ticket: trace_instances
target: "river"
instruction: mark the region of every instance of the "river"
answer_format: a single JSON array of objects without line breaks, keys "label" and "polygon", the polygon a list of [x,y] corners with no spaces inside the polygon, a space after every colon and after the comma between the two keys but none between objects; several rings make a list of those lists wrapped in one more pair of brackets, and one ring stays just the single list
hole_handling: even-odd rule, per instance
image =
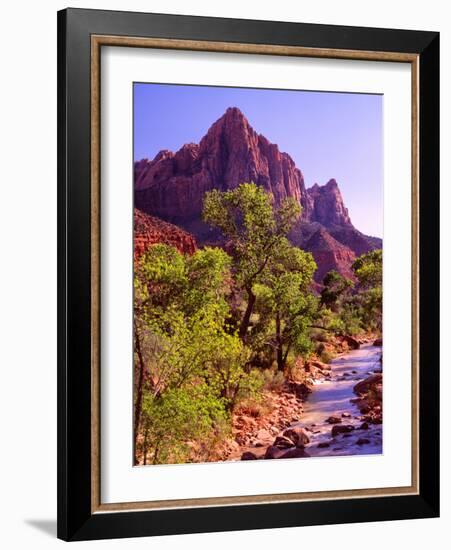
[{"label": "river", "polygon": [[[317,382],[304,404],[304,411],[301,421],[295,424],[308,430],[310,442],[306,447],[306,452],[311,456],[330,456],[376,454],[382,453],[382,425],[369,424],[367,430],[359,429],[363,421],[362,416],[356,405],[349,401],[356,396],[352,389],[357,383],[376,371],[380,371],[381,365],[380,360],[382,348],[368,344],[364,344],[358,350],[354,350],[336,359],[331,362],[331,379]],[[332,425],[325,421],[331,416],[337,416],[342,418],[342,424],[351,424],[356,430],[331,438]],[[369,440],[369,443],[357,444],[358,439]]]}]

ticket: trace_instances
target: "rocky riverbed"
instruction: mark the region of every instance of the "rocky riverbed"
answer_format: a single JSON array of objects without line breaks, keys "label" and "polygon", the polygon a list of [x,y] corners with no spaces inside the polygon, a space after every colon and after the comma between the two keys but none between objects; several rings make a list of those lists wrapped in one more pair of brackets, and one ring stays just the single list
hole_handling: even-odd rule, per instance
[{"label": "rocky riverbed", "polygon": [[296,458],[318,456],[334,456],[382,453],[382,346],[366,343],[334,360],[327,366],[320,363],[311,365],[315,371],[314,382],[311,386],[300,385],[298,393],[287,395],[279,394],[279,402],[273,410],[273,418],[265,428],[261,428],[254,436],[236,440],[237,445],[229,455],[228,460],[244,460],[280,458]]},{"label": "rocky riverbed", "polygon": [[[309,442],[305,449],[309,456],[317,456],[371,454],[382,454],[382,399],[381,390],[382,378],[380,362],[382,347],[364,344],[358,350],[354,350],[332,362],[332,375],[330,380],[317,383],[314,390],[309,396],[304,405],[304,412],[300,422],[295,426],[304,428],[309,436]],[[366,397],[371,390],[370,400]]]}]

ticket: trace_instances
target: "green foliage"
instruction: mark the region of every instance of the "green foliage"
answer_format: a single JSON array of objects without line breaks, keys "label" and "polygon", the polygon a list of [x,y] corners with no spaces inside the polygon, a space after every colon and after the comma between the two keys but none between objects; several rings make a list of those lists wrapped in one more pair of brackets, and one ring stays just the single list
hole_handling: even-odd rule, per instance
[{"label": "green foliage", "polygon": [[356,259],[352,266],[352,268],[359,282],[359,286],[363,289],[368,289],[382,286],[382,250],[373,250],[368,253],[363,255]]},{"label": "green foliage", "polygon": [[204,200],[203,217],[206,222],[212,226],[220,229],[229,242],[233,262],[232,269],[235,283],[246,295],[246,306],[241,316],[239,332],[240,336],[243,340],[247,340],[250,321],[256,298],[254,292],[255,285],[262,282],[268,270],[269,263],[274,260],[281,250],[287,248],[286,236],[289,232],[300,215],[301,209],[298,203],[290,198],[283,201],[279,208],[274,209],[269,195],[260,187],[252,183],[244,183],[232,190],[224,192],[216,190],[206,193]]},{"label": "green foliage", "polygon": [[351,280],[344,277],[334,270],[332,270],[326,274],[323,280],[323,288],[321,292],[321,305],[334,311],[336,311],[347,296],[354,285]]},{"label": "green foliage", "polygon": [[205,249],[196,251],[192,256],[186,258],[186,266],[188,282],[188,294],[185,298],[185,303],[190,311],[194,311],[206,303],[220,303],[229,292],[231,259],[222,249],[205,247]]},{"label": "green foliage", "polygon": [[321,343],[330,341],[330,337],[329,332],[323,329],[314,328],[309,331],[310,338],[313,342],[317,342]]},{"label": "green foliage", "polygon": [[151,460],[154,464],[174,462],[183,462],[190,458],[192,448],[189,443],[193,440],[200,441],[209,437],[217,424],[225,421],[225,414],[221,403],[205,383],[186,385],[181,388],[173,388],[166,391],[157,397],[150,394],[146,394],[143,405],[143,424],[148,440],[152,443],[142,450],[147,453],[151,449]]},{"label": "green foliage", "polygon": [[236,284],[245,294],[245,307],[242,312],[239,333],[242,339],[251,346],[260,361],[263,357],[265,347],[271,346],[275,351],[279,368],[283,370],[290,350],[303,354],[310,350],[310,342],[306,333],[311,316],[317,305],[308,288],[312,280],[316,265],[311,255],[291,245],[286,237],[301,213],[300,205],[292,199],[284,200],[279,208],[274,209],[269,196],[260,186],[245,183],[231,191],[223,192],[215,190],[205,195],[203,217],[206,222],[220,229],[229,241],[232,255],[232,270]]},{"label": "green foliage", "polygon": [[285,377],[282,371],[271,369],[267,369],[263,371],[264,383],[265,388],[271,391],[277,391],[282,389],[285,383]]},{"label": "green foliage", "polygon": [[203,375],[210,385],[222,399],[226,411],[231,411],[239,400],[254,395],[261,387],[256,379],[253,378],[253,372],[247,372],[244,368],[248,361],[250,356],[250,351],[235,334],[229,334],[222,330],[212,342],[214,347],[211,354],[211,358],[205,366]]},{"label": "green foliage", "polygon": [[364,330],[381,330],[382,326],[382,250],[374,250],[357,258],[352,266],[357,281],[355,285],[349,280],[334,271],[328,272],[323,281],[324,286],[321,294],[321,308],[318,318],[324,328],[337,334],[344,334],[355,335]]},{"label": "green foliage", "polygon": [[218,190],[207,192],[204,199],[203,218],[205,222],[221,230],[226,237],[231,240],[240,268],[236,275],[242,276],[242,282],[248,281],[259,268],[270,250],[277,246],[280,237],[286,236],[300,215],[301,207],[294,199],[288,198],[284,200],[279,208],[274,210],[269,196],[263,188],[251,183],[243,183],[233,190],[222,192]]},{"label": "green foliage", "polygon": [[[330,309],[324,307],[319,310],[317,317],[317,320],[320,324],[320,326],[324,327],[324,332],[328,332],[334,334],[341,334],[344,330],[344,324],[340,314],[342,312],[335,312]],[[327,341],[327,337],[325,336],[320,340]]]},{"label": "green foliage", "polygon": [[380,331],[382,328],[382,250],[374,250],[357,258],[352,267],[358,280],[358,292],[354,298],[353,305],[358,312],[362,323],[365,327]]},{"label": "green foliage", "polygon": [[[335,272],[327,273],[320,299],[310,292],[316,265],[311,254],[292,246],[286,237],[302,211],[296,201],[287,198],[277,209],[264,189],[251,183],[245,183],[228,192],[212,191],[205,195],[203,217],[206,222],[221,230],[227,241],[227,253],[219,248],[206,247],[190,256],[184,256],[173,247],[162,244],[153,245],[137,262],[134,281],[135,395],[136,457],[140,462],[167,463],[207,459],[215,443],[229,433],[231,414],[240,406],[261,414],[264,409],[263,390],[278,391],[284,386],[286,373],[299,371],[300,356],[308,356],[314,349],[326,363],[333,357],[324,347],[331,334],[357,334],[361,329],[381,325],[382,291],[382,253],[376,251],[360,257],[353,264],[357,285]],[[327,330],[312,329],[314,324]]]},{"label": "green foliage", "polygon": [[354,336],[360,333],[365,326],[359,311],[350,299],[348,302],[344,304],[341,312],[340,313],[340,318],[342,326],[342,334],[346,334]]},{"label": "green foliage", "polygon": [[135,310],[157,319],[171,306],[187,315],[193,314],[208,304],[213,303],[225,304],[225,297],[228,291],[228,281],[230,281],[230,258],[224,251],[218,248],[206,248],[198,251],[190,257],[185,257],[173,247],[163,244],[155,244],[142,257],[135,271]]},{"label": "green foliage", "polygon": [[[141,431],[147,434],[144,452],[150,451],[155,462],[172,460],[164,449],[172,449],[171,453],[187,453],[187,439],[204,437],[209,432],[211,436],[220,419],[227,416],[240,394],[252,391],[253,387],[246,378],[244,368],[249,354],[238,336],[226,330],[229,310],[226,298],[229,291],[230,271],[230,258],[223,250],[208,248],[198,251],[192,257],[185,257],[173,248],[166,245],[154,245],[141,259],[135,273],[135,341],[139,341],[146,370]],[[192,429],[200,430],[193,435]]]},{"label": "green foliage", "polygon": [[284,370],[290,350],[300,355],[305,355],[311,351],[311,342],[308,336],[308,329],[317,308],[317,299],[308,291],[308,287],[312,280],[316,265],[311,255],[290,245],[287,240],[283,239],[274,255],[268,262],[260,283],[255,285],[253,290],[256,297],[256,312],[260,315],[255,324],[255,334],[263,338],[264,343],[272,347],[275,351],[278,368]]}]

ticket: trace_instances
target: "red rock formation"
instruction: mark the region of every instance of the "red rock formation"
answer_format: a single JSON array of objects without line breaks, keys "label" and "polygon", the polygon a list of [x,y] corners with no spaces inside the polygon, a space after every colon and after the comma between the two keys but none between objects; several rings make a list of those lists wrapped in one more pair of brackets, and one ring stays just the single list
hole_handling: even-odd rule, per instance
[{"label": "red rock formation", "polygon": [[355,279],[351,266],[356,257],[352,250],[335,240],[326,229],[320,227],[310,238],[305,244],[303,248],[311,252],[317,264],[318,268],[315,274],[315,280],[321,282],[326,274],[331,270],[335,270],[344,276],[353,280]]},{"label": "red rock formation", "polygon": [[184,254],[193,254],[197,249],[194,237],[188,233],[173,225],[151,216],[135,208],[134,213],[134,252],[135,258],[139,258],[151,245],[158,243],[163,243],[173,246]]},{"label": "red rock formation", "polygon": [[354,252],[357,257],[374,249],[382,248],[382,240],[376,237],[370,237],[363,234],[351,225],[352,226],[334,226],[328,227],[328,231],[335,239],[349,248]]},{"label": "red rock formation", "polygon": [[278,146],[269,142],[265,137],[256,133],[238,108],[229,108],[223,116],[214,123],[198,145],[190,144],[185,145],[176,153],[161,151],[152,161],[142,160],[135,163],[135,204],[142,210],[191,230],[191,222],[197,223],[201,216],[203,195],[206,191],[216,188],[224,190],[234,188],[244,182],[253,182],[264,187],[274,198],[277,205],[285,197],[293,197],[302,204],[305,213],[311,210],[310,200],[306,191],[302,174],[288,154],[279,151]]},{"label": "red rock formation", "polygon": [[[328,183],[323,186],[317,184],[306,190],[312,202],[312,211],[307,223],[314,224],[321,224],[334,239],[351,250],[357,257],[375,248],[382,248],[382,243],[381,239],[364,235],[353,226],[349,215],[348,210],[345,206],[339,187],[335,179],[331,179]],[[301,223],[302,227],[299,232],[309,233],[306,229],[306,222],[304,219]],[[305,245],[305,238],[303,239],[301,234],[301,246]]]},{"label": "red rock formation", "polygon": [[215,188],[222,190],[232,189],[244,182],[253,182],[265,188],[278,205],[285,197],[292,197],[302,205],[302,217],[291,233],[290,238],[293,243],[312,252],[319,267],[314,279],[319,283],[328,269],[336,269],[345,276],[352,276],[350,266],[356,256],[382,246],[380,239],[363,235],[353,226],[336,181],[332,179],[324,186],[315,185],[309,189],[305,188],[303,175],[289,155],[280,151],[277,145],[271,143],[263,136],[255,132],[239,109],[230,107],[223,116],[212,125],[199,144],[186,144],[176,153],[165,150],[160,151],[152,161],[145,159],[135,162],[135,204],[142,211],[178,225],[194,235],[199,243],[220,243],[220,234],[203,223],[201,217],[203,196],[206,192]]},{"label": "red rock formation", "polygon": [[348,211],[344,204],[340,190],[335,179],[331,179],[326,185],[320,186],[317,184],[307,190],[307,192],[313,203],[313,208],[309,221],[319,223],[326,227],[334,225],[345,226],[352,226]]}]

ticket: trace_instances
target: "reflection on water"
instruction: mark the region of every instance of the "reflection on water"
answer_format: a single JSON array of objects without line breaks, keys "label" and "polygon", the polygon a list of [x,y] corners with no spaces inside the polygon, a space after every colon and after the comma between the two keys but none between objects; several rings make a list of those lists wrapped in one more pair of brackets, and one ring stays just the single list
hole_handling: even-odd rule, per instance
[{"label": "reflection on water", "polygon": [[[380,367],[381,348],[366,344],[359,349],[352,351],[344,357],[332,361],[332,375],[330,380],[317,383],[304,405],[304,412],[302,416],[302,421],[296,424],[309,430],[310,442],[306,448],[309,456],[334,456],[378,454],[382,453],[382,425],[369,425],[367,430],[359,429],[364,420],[357,406],[349,401],[355,397],[353,388],[357,382],[364,379]],[[331,415],[342,417],[342,424],[354,426],[355,430],[332,438],[331,434],[332,426],[325,420]],[[369,440],[367,444],[357,444],[358,440],[363,438]]]}]

